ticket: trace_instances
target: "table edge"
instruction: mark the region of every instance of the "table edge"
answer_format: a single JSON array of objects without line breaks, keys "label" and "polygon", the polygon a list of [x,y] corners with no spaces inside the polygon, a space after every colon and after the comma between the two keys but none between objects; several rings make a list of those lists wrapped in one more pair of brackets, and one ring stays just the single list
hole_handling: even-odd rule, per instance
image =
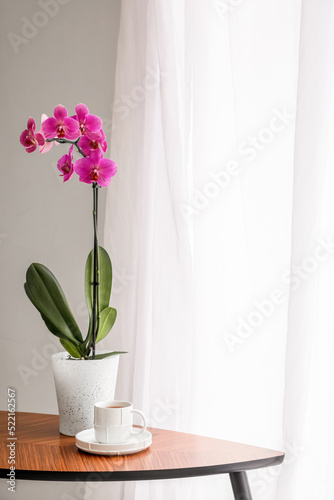
[{"label": "table edge", "polygon": [[[125,481],[156,480],[185,478],[206,476],[252,470],[262,468],[279,465],[283,462],[285,454],[273,457],[238,463],[219,465],[190,468],[154,470],[136,471],[77,471],[79,472],[72,471],[68,472],[60,471],[32,471],[16,469],[16,479],[21,480],[64,481]],[[7,478],[8,469],[0,469],[0,478]]]}]

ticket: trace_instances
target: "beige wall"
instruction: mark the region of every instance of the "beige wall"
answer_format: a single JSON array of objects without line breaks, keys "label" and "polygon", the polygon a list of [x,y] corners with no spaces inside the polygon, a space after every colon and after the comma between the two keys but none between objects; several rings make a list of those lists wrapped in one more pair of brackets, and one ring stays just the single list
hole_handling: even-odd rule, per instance
[{"label": "beige wall", "polygon": [[[2,128],[0,248],[1,316],[0,410],[6,410],[7,386],[14,387],[17,392],[17,409],[21,411],[58,413],[50,357],[51,352],[62,349],[57,339],[48,332],[39,315],[27,299],[23,289],[26,269],[33,261],[44,263],[53,271],[62,285],[80,325],[86,330],[84,299],[83,274],[86,257],[92,246],[91,187],[74,179],[63,185],[56,169],[57,160],[68,151],[65,146],[54,147],[47,155],[27,154],[19,142],[19,135],[26,126],[27,118],[32,115],[38,124],[42,112],[51,115],[55,106],[61,102],[72,114],[76,103],[85,102],[92,113],[102,117],[110,136],[111,106],[113,100],[116,53],[121,0],[2,0],[0,21],[2,37],[1,50],[1,102]],[[73,498],[83,498],[86,493],[75,483],[54,483],[18,481],[15,497],[19,500],[37,498],[61,498],[66,494]],[[12,498],[13,494],[7,491],[6,479],[0,481],[0,499]],[[101,191],[100,214],[104,213],[105,192]],[[94,499],[103,493],[100,488],[94,492]],[[103,227],[102,216],[99,227]]]},{"label": "beige wall", "polygon": [[[56,169],[56,161],[68,151],[65,146],[54,147],[47,155],[37,153],[27,154],[19,142],[19,135],[26,126],[27,118],[32,115],[39,124],[42,112],[51,115],[55,106],[61,102],[74,114],[74,106],[80,102],[86,103],[92,113],[102,117],[110,134],[111,106],[113,100],[116,53],[121,0],[1,0],[2,62],[1,122],[2,130],[0,248],[1,256],[1,355],[0,372],[1,388],[0,409],[6,410],[7,386],[15,387],[17,394],[17,408],[21,411],[57,413],[56,399],[49,356],[52,351],[62,350],[58,340],[49,333],[37,312],[27,299],[23,287],[26,269],[31,262],[41,262],[52,270],[62,285],[79,323],[86,329],[84,301],[83,274],[86,257],[92,246],[91,187],[78,181],[78,177],[63,185]],[[100,211],[102,216],[106,190],[101,195]],[[99,226],[103,227],[102,217]]]}]

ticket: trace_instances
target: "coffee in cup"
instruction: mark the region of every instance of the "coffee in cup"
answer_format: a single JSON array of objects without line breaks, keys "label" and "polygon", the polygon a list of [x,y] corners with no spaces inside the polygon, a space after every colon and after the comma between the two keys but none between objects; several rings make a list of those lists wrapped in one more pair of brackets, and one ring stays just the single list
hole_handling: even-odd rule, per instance
[{"label": "coffee in cup", "polygon": [[[139,410],[133,409],[132,403],[125,401],[102,401],[104,402],[99,402],[94,405],[94,425],[95,439],[101,443],[116,444],[128,441],[132,435],[137,435],[143,433],[146,429],[146,419],[144,414]],[[143,420],[143,428],[133,428],[133,413],[139,414]]]}]

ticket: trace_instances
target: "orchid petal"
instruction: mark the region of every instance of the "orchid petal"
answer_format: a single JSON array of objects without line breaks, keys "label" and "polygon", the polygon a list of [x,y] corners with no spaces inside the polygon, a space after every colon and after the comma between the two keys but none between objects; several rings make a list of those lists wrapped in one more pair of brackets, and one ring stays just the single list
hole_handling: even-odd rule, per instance
[{"label": "orchid petal", "polygon": [[61,173],[63,177],[63,181],[65,182],[71,178],[73,174],[74,170],[72,161],[73,159],[73,145],[72,145],[69,151],[69,155],[66,154],[60,158],[57,164],[57,167]]},{"label": "orchid petal", "polygon": [[86,171],[81,174],[79,174],[79,181],[86,183],[91,184],[94,182],[95,182],[90,176],[90,172],[89,172]]},{"label": "orchid petal", "polygon": [[26,129],[21,133],[20,138],[20,142],[25,148],[27,145],[27,137],[29,134],[27,129]]},{"label": "orchid petal", "polygon": [[52,138],[57,136],[57,129],[58,123],[56,119],[57,118],[51,117],[45,120],[42,124],[42,130],[46,138]]},{"label": "orchid petal", "polygon": [[75,139],[80,136],[79,125],[77,121],[71,118],[65,118],[64,121],[65,134],[65,138],[72,140]]},{"label": "orchid petal", "polygon": [[69,173],[64,175],[63,178],[64,182],[68,181],[73,175],[73,170]]},{"label": "orchid petal", "polygon": [[79,143],[79,145],[85,155],[88,156],[93,148],[91,148],[91,142],[89,138],[85,135],[86,136],[81,136]]},{"label": "orchid petal", "polygon": [[45,142],[45,138],[44,137],[41,133],[36,133],[35,136],[37,141],[40,146],[43,146]]},{"label": "orchid petal", "polygon": [[26,147],[26,151],[27,153],[31,153],[35,151],[37,147],[37,143],[34,144],[28,147]]},{"label": "orchid petal", "polygon": [[97,133],[102,127],[102,121],[100,117],[93,115],[88,114],[88,115],[85,116],[85,126],[90,132]]},{"label": "orchid petal", "polygon": [[76,132],[74,133],[66,133],[65,138],[73,141],[77,139],[80,135],[80,133]]},{"label": "orchid petal", "polygon": [[62,171],[61,167],[65,164],[66,164],[68,157],[68,155],[66,154],[64,155],[58,160],[57,164],[57,168],[61,171]]},{"label": "orchid petal", "polygon": [[66,117],[64,120],[64,125],[69,133],[74,133],[78,131],[78,122],[75,120],[71,118]]},{"label": "orchid petal", "polygon": [[79,123],[83,123],[86,115],[89,113],[88,107],[85,104],[81,103],[75,107],[75,110],[77,114]]},{"label": "orchid petal", "polygon": [[73,133],[66,132],[65,137],[66,139],[73,140],[77,139],[80,135],[80,133],[81,132],[77,131]]},{"label": "orchid petal", "polygon": [[80,175],[87,171],[90,171],[94,166],[94,164],[90,158],[91,157],[86,157],[78,160],[74,163],[74,169],[77,174]]},{"label": "orchid petal", "polygon": [[27,128],[30,135],[34,135],[36,126],[35,121],[31,116],[28,120],[27,124]]},{"label": "orchid petal", "polygon": [[116,163],[111,160],[107,159],[102,159],[99,164],[99,177],[97,181],[101,186],[107,186],[110,184],[111,178],[115,175],[117,171],[117,167]]},{"label": "orchid petal", "polygon": [[101,139],[101,135],[100,132],[91,132],[87,127],[86,132],[86,134],[91,140],[98,141]]},{"label": "orchid petal", "polygon": [[114,176],[116,174],[117,170],[117,164],[113,161],[109,159],[104,158],[100,160],[99,165],[99,170],[104,171],[109,170],[107,171],[111,173],[111,176]]},{"label": "orchid petal", "polygon": [[88,157],[77,160],[74,164],[74,170],[79,176],[79,181],[91,184],[89,183],[95,182],[90,178],[90,173],[92,169],[94,166],[94,164],[89,157]]},{"label": "orchid petal", "polygon": [[103,153],[98,149],[94,150],[93,150],[90,155],[90,159],[91,159],[94,165],[95,166],[96,166],[100,163],[99,162],[103,156]]},{"label": "orchid petal", "polygon": [[97,184],[98,184],[102,187],[108,187],[110,183],[111,179],[111,177],[108,177],[107,174],[101,174],[99,171],[99,176],[97,180],[96,179]]},{"label": "orchid petal", "polygon": [[[54,143],[55,142],[45,142],[43,146],[40,146],[39,151],[41,154],[46,153],[50,151]],[[55,144],[59,145],[58,144],[57,141]]]},{"label": "orchid petal", "polygon": [[68,115],[67,110],[64,106],[60,105],[58,105],[54,110],[54,115],[57,120],[58,123],[62,123],[67,116]]}]

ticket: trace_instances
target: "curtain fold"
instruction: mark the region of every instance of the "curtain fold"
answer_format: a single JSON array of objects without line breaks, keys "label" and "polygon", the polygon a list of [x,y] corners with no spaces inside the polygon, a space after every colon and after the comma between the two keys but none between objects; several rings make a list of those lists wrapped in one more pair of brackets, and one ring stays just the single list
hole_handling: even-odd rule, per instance
[{"label": "curtain fold", "polygon": [[334,5],[330,1],[319,3],[313,0],[303,0],[301,18],[295,146],[292,233],[291,280],[286,361],[286,378],[284,408],[284,440],[293,451],[289,465],[283,469],[279,485],[278,499],[292,498],[301,499],[325,498],[329,500],[333,497],[331,478],[333,467],[333,433],[331,429],[333,421],[334,379],[333,367],[334,357],[334,319],[333,315],[334,279],[333,246],[334,238],[333,200],[334,184],[333,129],[334,107],[333,99],[334,69],[332,50],[334,39]]},{"label": "curtain fold", "polygon": [[[179,208],[181,204],[187,203],[189,185],[187,173],[187,161],[189,141],[189,117],[187,112],[190,80],[186,73],[184,1],[168,3],[148,1],[139,4],[123,1],[119,40],[112,154],[120,168],[108,200],[105,237],[106,245],[110,247],[115,269],[122,269],[129,278],[114,297],[121,319],[118,323],[118,332],[121,345],[130,352],[122,360],[119,391],[138,402],[154,423],[165,422],[178,428],[185,427],[188,421],[187,415],[191,368],[192,296],[192,269],[190,229]],[[163,374],[158,385],[154,384],[158,372]]]}]

